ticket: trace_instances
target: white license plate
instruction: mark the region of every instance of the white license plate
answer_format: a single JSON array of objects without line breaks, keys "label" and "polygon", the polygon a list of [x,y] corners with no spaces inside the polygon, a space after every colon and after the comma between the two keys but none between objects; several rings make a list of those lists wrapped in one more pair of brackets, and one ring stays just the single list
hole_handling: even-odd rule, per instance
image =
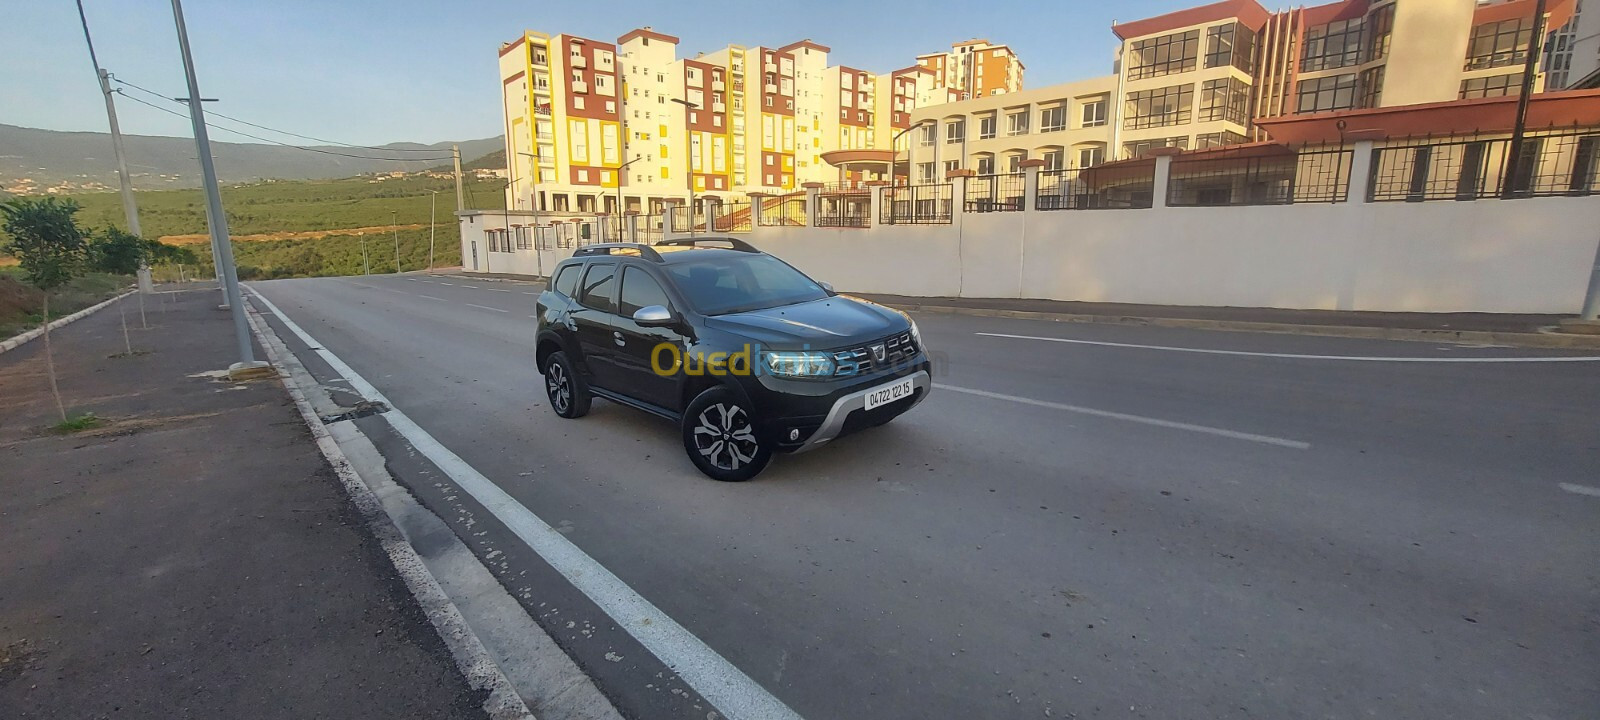
[{"label": "white license plate", "polygon": [[872,390],[866,396],[865,409],[870,410],[912,396],[914,387],[911,377]]}]

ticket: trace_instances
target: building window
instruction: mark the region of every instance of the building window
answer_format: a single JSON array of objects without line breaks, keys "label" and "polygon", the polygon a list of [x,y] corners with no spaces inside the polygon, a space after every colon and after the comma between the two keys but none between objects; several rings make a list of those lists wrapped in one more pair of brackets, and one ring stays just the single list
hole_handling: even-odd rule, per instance
[{"label": "building window", "polygon": [[1473,78],[1462,81],[1459,98],[1463,99],[1510,96],[1520,95],[1522,78],[1520,73]]},{"label": "building window", "polygon": [[931,162],[924,162],[917,165],[918,182],[924,184],[934,182],[935,163]]},{"label": "building window", "polygon": [[1390,4],[1375,11],[1369,16],[1367,26],[1367,45],[1363,62],[1380,60],[1386,57],[1391,45],[1394,17],[1395,5]]},{"label": "building window", "polygon": [[1081,148],[1078,152],[1078,168],[1088,168],[1101,164],[1104,160],[1104,147],[1094,146],[1096,147]]},{"label": "building window", "polygon": [[993,113],[979,117],[979,139],[991,139],[997,136],[997,118]]},{"label": "building window", "polygon": [[1199,50],[1199,30],[1193,30],[1134,42],[1128,60],[1129,70],[1128,79],[1133,80],[1162,76],[1195,69]]},{"label": "building window", "polygon": [[1301,81],[1298,85],[1296,113],[1300,114],[1352,109],[1355,105],[1357,90],[1357,74],[1348,74]]},{"label": "building window", "polygon": [[984,154],[976,157],[975,173],[979,175],[989,175],[994,174],[995,165],[993,155]]},{"label": "building window", "polygon": [[1027,159],[1025,154],[1021,153],[1014,153],[1006,156],[1006,172],[1014,174],[1022,172],[1021,163]]},{"label": "building window", "polygon": [[949,160],[944,162],[943,167],[947,178],[949,173],[960,169],[960,160]]},{"label": "building window", "polygon": [[1361,72],[1359,78],[1359,96],[1357,104],[1357,108],[1376,108],[1380,106],[1382,89],[1385,73],[1385,66],[1380,65]]},{"label": "building window", "polygon": [[931,147],[935,144],[937,129],[934,125],[924,125],[919,128],[919,144],[923,147]]},{"label": "building window", "polygon": [[1125,143],[1123,147],[1124,156],[1130,159],[1142,157],[1152,150],[1165,147],[1174,147],[1187,150],[1189,141],[1188,136],[1176,136],[1178,137],[1160,138]]},{"label": "building window", "polygon": [[1247,27],[1237,23],[1211,27],[1207,31],[1207,49],[1205,67],[1209,68],[1228,66],[1233,66],[1247,73],[1253,72],[1253,54],[1255,39],[1255,33]]},{"label": "building window", "polygon": [[1044,170],[1058,170],[1062,169],[1064,152],[1060,149],[1052,149],[1042,153],[1041,158],[1045,163]]},{"label": "building window", "polygon": [[1202,86],[1198,122],[1227,121],[1243,126],[1249,123],[1249,86],[1235,78],[1205,81]]},{"label": "building window", "polygon": [[1028,111],[1024,110],[1020,110],[1007,115],[1007,133],[1009,136],[1022,135],[1028,133],[1029,129]]},{"label": "building window", "polygon": [[1240,134],[1232,132],[1197,134],[1195,148],[1201,150],[1223,147],[1247,142],[1247,138]]},{"label": "building window", "polygon": [[1107,125],[1107,108],[1108,102],[1104,99],[1098,99],[1082,103],[1082,127],[1095,127]]},{"label": "building window", "polygon": [[958,119],[945,122],[946,134],[946,142],[951,144],[963,142],[965,136],[965,119]]},{"label": "building window", "polygon": [[1193,98],[1193,84],[1186,84],[1157,89],[1128,93],[1125,111],[1124,129],[1131,130],[1185,124],[1191,121]]},{"label": "building window", "polygon": [[1041,119],[1040,127],[1042,132],[1054,132],[1066,129],[1066,108],[1065,103],[1043,108],[1040,115]]},{"label": "building window", "polygon": [[1475,70],[1521,64],[1525,63],[1533,28],[1526,18],[1517,18],[1496,23],[1488,23],[1474,27],[1469,46],[1465,70]]},{"label": "building window", "polygon": [[1338,68],[1360,63],[1365,23],[1365,18],[1354,18],[1311,28],[1306,32],[1301,71],[1308,72]]}]

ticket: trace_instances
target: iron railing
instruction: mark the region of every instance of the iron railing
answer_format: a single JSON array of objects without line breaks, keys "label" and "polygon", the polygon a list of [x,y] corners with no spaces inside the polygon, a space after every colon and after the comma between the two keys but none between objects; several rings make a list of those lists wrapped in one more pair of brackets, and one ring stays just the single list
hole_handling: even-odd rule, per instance
[{"label": "iron railing", "polygon": [[880,198],[880,223],[885,224],[948,224],[952,222],[953,200],[953,187],[950,183],[902,186],[891,186],[882,188]]},{"label": "iron railing", "polygon": [[1507,166],[1512,160],[1511,140],[1506,137],[1448,141],[1410,141],[1374,148],[1371,184],[1367,190],[1369,201],[1394,201],[1471,200],[1504,196],[1513,198],[1592,195],[1600,186],[1600,133],[1592,132],[1545,132],[1526,135],[1509,188],[1504,187]]},{"label": "iron railing", "polygon": [[724,202],[718,209],[713,225],[714,232],[735,233],[749,232],[752,230],[751,203],[747,201],[741,202]]},{"label": "iron railing", "polygon": [[653,215],[641,215],[636,217],[635,224],[637,235],[637,242],[646,243],[653,243],[664,239],[664,232],[665,214],[655,214]]},{"label": "iron railing", "polygon": [[964,208],[965,212],[1002,212],[1023,210],[1025,203],[1025,173],[1006,173],[1002,174],[970,176],[967,181]]},{"label": "iron railing", "polygon": [[1035,210],[1139,209],[1144,209],[1153,207],[1154,163],[1125,166],[1074,168],[1040,171],[1035,202]]},{"label": "iron railing", "polygon": [[1295,152],[1284,150],[1282,154],[1262,155],[1259,147],[1239,151],[1225,150],[1206,153],[1204,157],[1192,159],[1177,157],[1172,162],[1166,204],[1175,207],[1271,205],[1306,203],[1334,203],[1346,201],[1353,151],[1341,149]]},{"label": "iron railing", "polygon": [[806,222],[805,197],[801,195],[760,197],[760,209],[757,215],[757,224],[764,226],[804,226]]},{"label": "iron railing", "polygon": [[818,194],[816,200],[815,227],[841,227],[862,228],[869,227],[871,223],[870,212],[871,197],[869,189],[864,188],[822,193]]}]

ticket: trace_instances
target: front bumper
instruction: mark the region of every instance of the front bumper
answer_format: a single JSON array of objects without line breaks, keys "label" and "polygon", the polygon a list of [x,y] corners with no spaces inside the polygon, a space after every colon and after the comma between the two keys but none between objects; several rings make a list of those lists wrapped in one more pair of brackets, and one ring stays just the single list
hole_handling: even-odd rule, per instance
[{"label": "front bumper", "polygon": [[[844,395],[835,400],[817,428],[802,444],[791,449],[797,453],[812,450],[844,434],[853,413],[866,412],[865,403],[867,395],[886,384],[910,377],[913,383],[913,396],[907,401],[901,401],[876,408],[870,412],[884,414],[877,422],[866,422],[865,426],[880,424],[913,408],[927,398],[932,386],[931,376],[927,369],[920,369],[909,375],[885,379],[870,386]],[[895,407],[903,403],[903,407]]]}]

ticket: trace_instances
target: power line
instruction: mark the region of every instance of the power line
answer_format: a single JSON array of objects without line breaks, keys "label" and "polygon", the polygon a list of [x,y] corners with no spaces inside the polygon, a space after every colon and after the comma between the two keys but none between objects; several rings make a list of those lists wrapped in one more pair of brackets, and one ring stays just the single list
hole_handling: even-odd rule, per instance
[{"label": "power line", "polygon": [[[451,160],[453,157],[400,158],[378,157],[343,153],[317,148],[296,145],[258,136],[231,128],[207,122],[207,126],[253,139],[263,142],[306,151],[351,158],[395,162],[439,162]],[[286,135],[294,136],[347,147],[377,150],[383,152],[437,152],[437,150],[394,149],[369,146],[360,146],[334,142],[274,129],[213,112],[207,111],[209,115],[220,117],[246,125]],[[187,118],[188,116],[140,99],[119,89],[116,93],[128,99],[179,117]],[[113,81],[162,99],[183,104],[182,102],[112,76]]]}]

